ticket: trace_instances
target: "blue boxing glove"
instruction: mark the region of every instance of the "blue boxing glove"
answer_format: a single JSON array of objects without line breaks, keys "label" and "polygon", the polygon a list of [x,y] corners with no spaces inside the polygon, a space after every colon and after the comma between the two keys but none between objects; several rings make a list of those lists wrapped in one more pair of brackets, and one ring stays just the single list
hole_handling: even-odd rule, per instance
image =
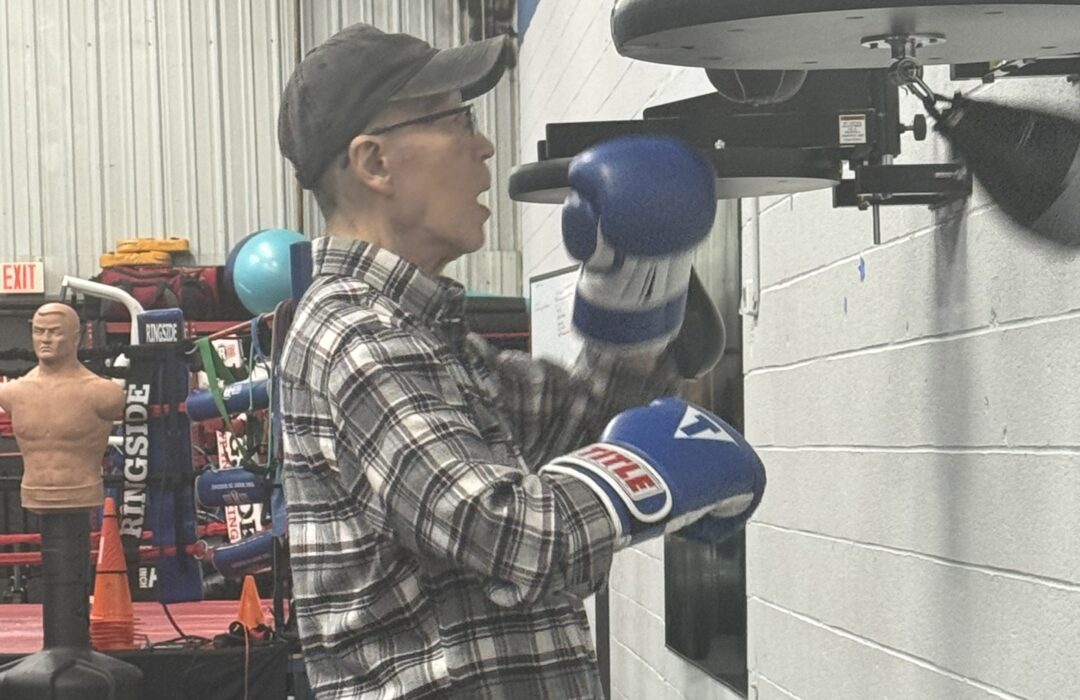
[{"label": "blue boxing glove", "polygon": [[576,290],[573,324],[585,338],[619,350],[661,350],[676,336],[683,321],[693,250],[710,232],[716,212],[715,173],[710,163],[689,144],[669,136],[627,136],[603,142],[580,153],[569,165],[570,193],[564,203],[562,221],[564,243],[570,255],[583,263]]},{"label": "blue boxing glove", "polygon": [[674,532],[706,516],[725,523],[724,535],[736,532],[749,519],[761,499],[766,481],[764,468],[758,456],[741,435],[712,413],[676,398],[666,398],[622,412],[609,423],[599,442],[558,458],[540,468],[540,473],[568,476],[584,482],[602,501],[615,526],[618,546],[625,546],[662,534]]}]

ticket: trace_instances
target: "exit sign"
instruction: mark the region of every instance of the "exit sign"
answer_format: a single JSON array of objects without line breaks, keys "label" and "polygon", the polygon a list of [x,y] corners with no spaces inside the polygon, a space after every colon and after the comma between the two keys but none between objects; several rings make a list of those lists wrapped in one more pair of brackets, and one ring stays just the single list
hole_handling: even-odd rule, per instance
[{"label": "exit sign", "polygon": [[7,294],[39,294],[44,293],[44,277],[43,262],[5,262],[0,264],[0,293]]}]

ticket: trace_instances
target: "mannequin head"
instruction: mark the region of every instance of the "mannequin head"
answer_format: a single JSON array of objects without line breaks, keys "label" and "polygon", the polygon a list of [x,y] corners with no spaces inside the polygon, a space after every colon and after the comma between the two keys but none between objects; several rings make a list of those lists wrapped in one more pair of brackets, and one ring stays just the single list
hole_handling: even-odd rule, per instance
[{"label": "mannequin head", "polygon": [[40,364],[51,369],[58,369],[78,364],[77,352],[79,343],[80,327],[78,316],[74,310],[68,306],[60,303],[47,303],[37,309],[32,319],[31,324],[33,350]]}]

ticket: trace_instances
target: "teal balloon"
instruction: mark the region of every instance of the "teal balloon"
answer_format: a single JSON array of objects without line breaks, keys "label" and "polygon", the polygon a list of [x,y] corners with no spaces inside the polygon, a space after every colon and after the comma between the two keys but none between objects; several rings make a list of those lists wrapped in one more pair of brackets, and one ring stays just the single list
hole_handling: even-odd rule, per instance
[{"label": "teal balloon", "polygon": [[291,297],[290,244],[305,240],[303,234],[287,229],[266,229],[250,235],[240,241],[230,256],[232,285],[237,296],[247,310],[253,314],[273,312],[278,303]]}]

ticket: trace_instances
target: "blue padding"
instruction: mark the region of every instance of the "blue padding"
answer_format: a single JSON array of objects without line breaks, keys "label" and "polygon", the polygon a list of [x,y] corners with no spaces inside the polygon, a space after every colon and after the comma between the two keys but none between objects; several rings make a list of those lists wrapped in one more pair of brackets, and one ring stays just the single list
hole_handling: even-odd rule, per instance
[{"label": "blue padding", "polygon": [[287,505],[283,489],[279,485],[273,489],[271,496],[272,532],[275,537],[286,537],[288,526],[287,513]]},{"label": "blue padding", "polygon": [[261,503],[265,500],[269,492],[268,484],[265,479],[245,469],[235,468],[226,469],[210,469],[199,474],[195,481],[196,496],[199,504],[205,508],[246,505]]},{"label": "blue padding", "polygon": [[574,299],[573,321],[575,327],[588,337],[615,345],[630,345],[666,336],[673,336],[682,323],[685,311],[686,298],[679,296],[659,307],[645,310],[621,311],[593,304],[579,295]]},{"label": "blue padding", "polygon": [[[261,379],[253,381],[247,380],[228,385],[223,389],[222,394],[226,409],[231,415],[248,411],[266,409],[269,405],[268,380]],[[195,422],[221,417],[210,390],[200,390],[191,393],[187,398],[186,408],[189,418]]]},{"label": "blue padding", "polygon": [[182,310],[174,308],[166,308],[141,312],[136,319],[140,344],[174,343],[179,342],[185,338],[185,326]]},{"label": "blue padding", "polygon": [[248,574],[253,574],[268,570],[272,567],[273,559],[273,547],[274,541],[271,531],[266,530],[235,543],[216,547],[211,554],[211,559],[215,568],[226,578],[239,579]]},{"label": "blue padding", "polygon": [[[157,356],[133,356],[127,384],[130,404],[132,392],[144,386],[149,388],[149,404],[169,409],[148,417],[146,424],[148,441],[145,526],[153,532],[152,545],[181,548],[197,541],[192,472],[192,449],[190,424],[186,415],[177,409],[187,395],[190,379],[190,371],[181,348],[166,345]],[[160,601],[167,603],[202,600],[203,596],[201,564],[186,552],[158,559],[156,589]],[[185,327],[182,314],[177,308],[140,313],[139,323],[149,342],[172,342],[165,338],[168,324],[175,325],[181,333]],[[125,439],[138,437],[137,424],[125,428]],[[162,328],[151,330],[155,324]]]},{"label": "blue padding", "polygon": [[291,296],[294,306],[298,303],[310,285],[313,267],[311,242],[306,240],[292,243],[290,247],[291,273]]}]

